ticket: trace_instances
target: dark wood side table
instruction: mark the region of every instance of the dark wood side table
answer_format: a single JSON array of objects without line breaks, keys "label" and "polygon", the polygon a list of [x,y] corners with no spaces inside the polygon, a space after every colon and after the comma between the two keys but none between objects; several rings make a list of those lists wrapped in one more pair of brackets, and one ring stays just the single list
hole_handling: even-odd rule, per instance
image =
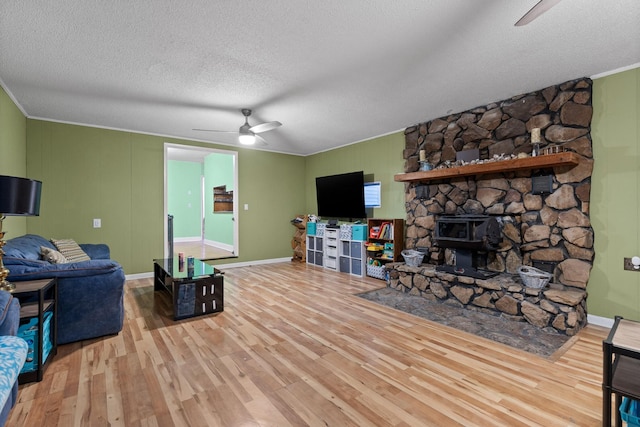
[{"label": "dark wood side table", "polygon": [[[16,288],[13,292],[13,296],[19,299],[21,305],[20,314],[21,325],[37,318],[37,331],[34,335],[33,345],[37,356],[37,361],[34,365],[35,370],[25,371],[19,375],[19,383],[41,381],[45,370],[49,362],[57,352],[57,295],[58,291],[56,278],[29,281],[14,282]],[[45,315],[50,312],[51,318],[48,331],[50,336],[45,337]],[[48,337],[51,347],[48,355],[44,355],[45,341]]]},{"label": "dark wood side table", "polygon": [[620,427],[622,423],[619,408],[623,397],[640,400],[640,322],[630,321],[617,316],[608,337],[603,342],[603,415],[602,426],[611,426],[612,413],[611,402],[612,393],[615,397],[615,426]]},{"label": "dark wood side table", "polygon": [[187,262],[180,264],[178,258],[158,259],[154,260],[154,291],[164,290],[169,292],[172,296],[172,300],[174,320],[178,320],[223,311],[223,273],[212,266],[196,259],[192,268],[188,268]]}]

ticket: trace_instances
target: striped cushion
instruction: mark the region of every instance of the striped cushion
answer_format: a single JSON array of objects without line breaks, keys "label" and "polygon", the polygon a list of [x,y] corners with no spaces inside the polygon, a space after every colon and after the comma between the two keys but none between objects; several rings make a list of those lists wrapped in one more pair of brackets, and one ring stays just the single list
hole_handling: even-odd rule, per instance
[{"label": "striped cushion", "polygon": [[80,247],[73,239],[51,239],[51,243],[53,243],[61,254],[66,258],[68,262],[73,262],[86,261],[91,259]]}]

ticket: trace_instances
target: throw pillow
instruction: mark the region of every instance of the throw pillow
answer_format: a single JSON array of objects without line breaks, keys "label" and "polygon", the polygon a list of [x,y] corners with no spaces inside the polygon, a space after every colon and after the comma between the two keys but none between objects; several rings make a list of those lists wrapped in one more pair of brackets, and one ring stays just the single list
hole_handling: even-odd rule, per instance
[{"label": "throw pillow", "polygon": [[53,249],[43,246],[40,247],[42,258],[45,260],[53,264],[67,263],[68,261],[64,255],[57,251]]},{"label": "throw pillow", "polygon": [[88,261],[90,258],[80,247],[73,239],[51,239],[51,243],[53,243],[61,254],[70,262]]}]

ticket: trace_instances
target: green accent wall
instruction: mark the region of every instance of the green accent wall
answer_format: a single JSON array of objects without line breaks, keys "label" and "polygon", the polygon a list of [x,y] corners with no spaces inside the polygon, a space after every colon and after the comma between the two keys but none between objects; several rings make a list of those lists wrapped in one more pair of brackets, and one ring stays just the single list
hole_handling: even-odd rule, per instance
[{"label": "green accent wall", "polygon": [[202,205],[201,188],[201,181],[203,173],[203,164],[196,162],[169,160],[167,163],[167,203],[168,213],[174,216],[173,223],[174,239],[179,238],[201,238]]},{"label": "green accent wall", "polygon": [[235,191],[234,186],[234,159],[232,155],[220,153],[213,153],[204,158],[205,171],[205,239],[208,240],[233,246],[233,212],[219,212],[213,213],[213,188],[225,185],[227,191]]},{"label": "green accent wall", "polygon": [[[40,216],[37,222],[28,222],[28,231],[49,238],[72,238],[81,243],[105,243],[110,246],[112,257],[121,263],[127,274],[152,272],[152,259],[164,256],[164,143],[171,143],[229,150],[231,147],[149,135],[28,119],[26,124],[27,146],[27,162],[29,177],[44,181]],[[286,257],[291,257],[290,241],[294,230],[288,221],[305,207],[304,182],[300,177],[304,176],[305,161],[303,157],[238,148],[239,188],[239,204],[249,203],[249,211],[239,211],[239,262]],[[102,218],[102,228],[93,229],[92,218]]]},{"label": "green accent wall", "polygon": [[372,209],[368,214],[375,218],[399,218],[404,219],[406,215],[405,206],[404,184],[393,181],[394,175],[404,171],[404,163],[403,154],[405,142],[403,131],[395,133],[307,157],[305,176],[306,186],[306,213],[317,213],[315,177],[360,171],[364,171],[366,181],[381,181],[381,207]]},{"label": "green accent wall", "polygon": [[[26,177],[33,178],[27,175],[26,146],[26,118],[13,102],[5,91],[0,86],[0,175]],[[5,239],[8,239],[25,234],[27,229],[27,218],[23,217],[15,217],[9,216],[4,220],[2,229],[6,232]]]},{"label": "green accent wall", "polygon": [[635,320],[640,320],[640,273],[623,270],[623,258],[640,255],[640,67],[632,70],[593,80],[593,117],[591,134],[593,143],[594,163],[591,192],[590,215],[595,236],[594,246],[596,255],[588,286],[588,313],[612,319],[616,315]]}]

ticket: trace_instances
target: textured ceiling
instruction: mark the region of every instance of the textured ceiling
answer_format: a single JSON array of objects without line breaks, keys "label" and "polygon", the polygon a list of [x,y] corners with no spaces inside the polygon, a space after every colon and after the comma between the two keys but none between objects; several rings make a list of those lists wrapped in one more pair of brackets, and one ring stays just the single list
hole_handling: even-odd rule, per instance
[{"label": "textured ceiling", "polygon": [[187,2],[164,0],[67,0],[45,1],[3,0],[0,4],[0,83],[28,117],[235,145],[235,134],[197,132],[193,128],[237,130],[244,120],[240,108],[254,109],[250,124],[278,120],[284,126],[262,134],[268,144],[260,149],[306,155],[397,131],[407,126],[579,77],[590,76],[640,63],[640,0],[564,0],[526,27],[512,25],[538,0],[320,0],[194,0]]}]

